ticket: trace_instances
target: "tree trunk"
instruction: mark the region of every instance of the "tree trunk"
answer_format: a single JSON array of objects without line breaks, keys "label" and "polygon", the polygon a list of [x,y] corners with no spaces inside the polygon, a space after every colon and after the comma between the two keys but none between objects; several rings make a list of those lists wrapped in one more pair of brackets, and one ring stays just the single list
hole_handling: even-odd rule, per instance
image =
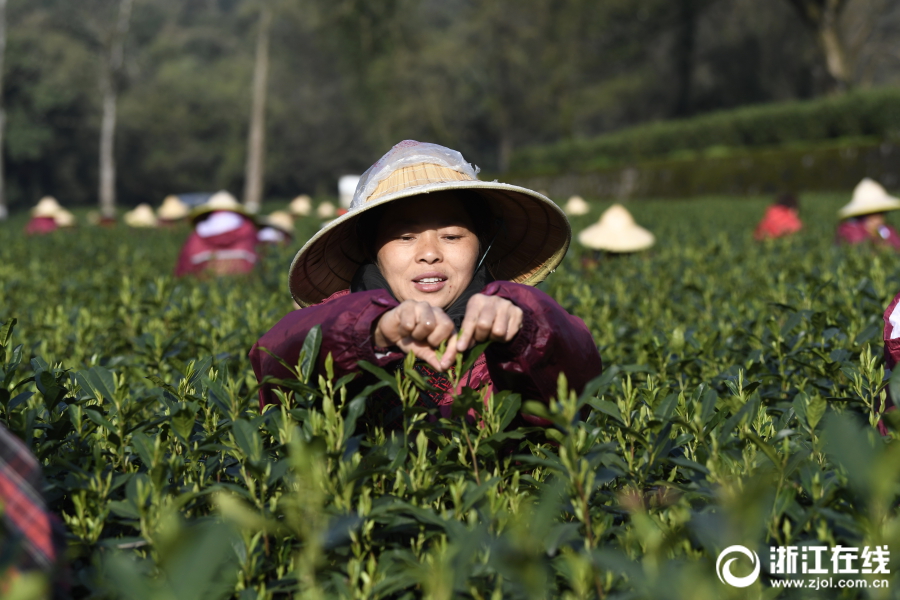
[{"label": "tree trunk", "polygon": [[3,97],[3,80],[4,64],[6,41],[6,10],[7,0],[0,0],[0,221],[6,220],[8,213],[8,209],[5,188],[4,154],[5,124],[6,120],[5,105]]},{"label": "tree trunk", "polygon": [[116,121],[117,98],[112,75],[107,73],[102,89],[102,116],[100,140],[100,185],[99,190],[100,212],[103,217],[109,219],[115,218],[115,206],[116,202],[115,189],[115,181],[116,175],[115,170],[114,141]]},{"label": "tree trunk", "polygon": [[101,216],[107,219],[115,219],[116,193],[115,189],[116,175],[114,149],[117,103],[117,81],[124,62],[124,45],[130,23],[133,0],[120,0],[119,13],[116,25],[111,41],[107,62],[101,76],[102,108],[102,117],[100,137],[99,178],[99,201]]},{"label": "tree trunk", "polygon": [[847,0],[787,0],[795,8],[806,25],[810,27],[814,32],[825,60],[825,64],[827,71],[834,82],[837,91],[844,91],[852,85],[852,74],[846,51],[840,35],[839,25],[840,17],[847,4]]},{"label": "tree trunk", "polygon": [[675,102],[674,115],[678,117],[688,116],[691,111],[692,80],[693,72],[696,31],[696,18],[697,14],[695,0],[679,0],[677,8],[678,14],[678,25],[675,52],[676,97]]},{"label": "tree trunk", "polygon": [[840,36],[838,20],[839,15],[833,12],[826,12],[823,21],[819,26],[818,35],[819,43],[825,56],[827,69],[832,78],[837,82],[839,90],[844,91],[852,85],[852,77],[844,46]]},{"label": "tree trunk", "polygon": [[245,175],[244,203],[250,213],[258,213],[262,201],[265,151],[265,119],[266,95],[269,61],[269,39],[272,16],[269,7],[263,7],[260,14],[253,82],[253,93],[250,129],[248,137],[248,151]]}]

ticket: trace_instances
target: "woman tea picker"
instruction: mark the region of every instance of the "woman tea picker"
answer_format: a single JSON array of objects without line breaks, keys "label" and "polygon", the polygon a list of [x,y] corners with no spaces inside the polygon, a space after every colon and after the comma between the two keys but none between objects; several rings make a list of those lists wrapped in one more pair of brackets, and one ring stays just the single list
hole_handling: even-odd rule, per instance
[{"label": "woman tea picker", "polygon": [[[364,386],[376,380],[356,365],[361,359],[390,370],[400,367],[408,351],[417,357],[416,367],[440,391],[423,392],[418,403],[449,417],[453,391],[448,374],[458,354],[485,340],[493,341],[471,370],[461,376],[460,386],[519,392],[524,398],[548,401],[556,394],[559,373],[564,372],[571,388],[580,392],[588,381],[602,373],[601,359],[591,335],[581,319],[571,315],[546,294],[533,287],[557,267],[569,246],[571,231],[564,213],[546,197],[521,187],[477,180],[475,169],[458,152],[435,144],[406,141],[397,144],[362,176],[348,213],[326,225],[298,252],[291,266],[289,284],[293,298],[302,308],[287,315],[257,342],[249,354],[257,377],[291,378],[289,371],[273,355],[294,366],[308,331],[320,324],[323,338],[317,369],[322,374],[325,356],[332,354],[335,378],[358,372],[354,385]],[[368,400],[368,422],[392,427],[400,413],[398,399],[383,388]],[[260,406],[278,401],[269,383],[260,390]],[[445,341],[448,347],[441,357],[438,350]],[[541,423],[539,418],[522,416],[532,423]]]}]

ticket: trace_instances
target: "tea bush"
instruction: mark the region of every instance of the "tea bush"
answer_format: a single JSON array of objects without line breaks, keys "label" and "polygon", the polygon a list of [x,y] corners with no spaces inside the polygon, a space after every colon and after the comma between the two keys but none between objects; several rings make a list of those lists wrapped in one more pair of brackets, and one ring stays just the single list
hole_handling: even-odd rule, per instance
[{"label": "tea bush", "polygon": [[[804,232],[794,238],[757,244],[750,237],[765,201],[714,198],[683,202],[632,203],[635,218],[657,234],[658,246],[646,254],[582,264],[586,251],[575,246],[543,288],[590,327],[603,356],[606,372],[579,396],[560,381],[558,399],[547,407],[506,392],[496,395],[473,424],[461,416],[434,422],[410,404],[423,383],[407,363],[398,375],[380,378],[405,398],[403,427],[395,433],[366,429],[366,394],[348,395],[347,381],[310,373],[319,338],[311,333],[284,402],[261,412],[246,352],[254,341],[292,307],[285,282],[292,250],[274,251],[252,277],[212,281],[174,280],[169,276],[184,232],[87,229],[24,239],[19,220],[0,226],[0,419],[29,445],[44,466],[49,506],[63,518],[69,537],[72,592],[75,597],[162,599],[227,598],[680,598],[809,597],[801,590],[773,588],[768,546],[811,544],[900,548],[898,420],[879,408],[886,384],[881,353],[881,313],[900,285],[896,256],[880,250],[832,246],[833,214],[844,198],[817,196],[803,199]],[[746,589],[726,586],[716,576],[716,556],[733,543],[756,550],[764,565],[761,579]],[[511,430],[506,427],[519,409],[546,417],[554,427]],[[832,589],[814,596],[888,598],[892,589]],[[458,406],[482,406],[478,392],[466,391]],[[574,222],[576,231],[598,217],[598,207]],[[890,430],[884,438],[874,428],[883,416]],[[304,236],[318,224],[303,223]]]},{"label": "tea bush", "polygon": [[511,176],[505,179],[531,189],[546,190],[552,197],[565,199],[574,194],[612,198],[659,198],[666,197],[689,198],[701,195],[721,194],[730,195],[755,195],[788,191],[827,192],[853,189],[864,176],[872,178],[893,190],[900,186],[900,145],[875,138],[865,139],[844,139],[812,146],[805,145],[747,148],[712,148],[702,152],[687,151],[667,158],[642,160],[628,165],[542,175],[533,173]]},{"label": "tea bush", "polygon": [[512,170],[522,174],[567,172],[573,170],[594,170],[653,158],[676,157],[709,149],[768,147],[803,144],[808,146],[843,138],[871,137],[881,140],[897,136],[900,131],[900,90],[892,87],[870,90],[858,90],[844,95],[813,100],[784,102],[744,107],[702,115],[686,119],[654,122],[587,139],[574,139],[550,145],[524,148],[514,154],[511,163]]}]

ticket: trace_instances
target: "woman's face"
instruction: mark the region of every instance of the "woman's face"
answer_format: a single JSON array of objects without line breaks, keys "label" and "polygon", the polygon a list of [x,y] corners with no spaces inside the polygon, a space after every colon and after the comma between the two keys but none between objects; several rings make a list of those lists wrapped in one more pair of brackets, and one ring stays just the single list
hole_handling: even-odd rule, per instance
[{"label": "woman's face", "polygon": [[377,265],[399,302],[406,300],[424,301],[435,307],[448,308],[462,293],[472,280],[478,258],[479,240],[473,230],[473,225],[461,202],[450,192],[437,192],[423,197],[400,200],[387,207],[380,221],[376,237]]},{"label": "woman's face", "polygon": [[884,213],[873,213],[875,214],[870,214],[863,217],[863,223],[864,227],[869,234],[874,237],[879,237],[879,230],[885,223]]}]

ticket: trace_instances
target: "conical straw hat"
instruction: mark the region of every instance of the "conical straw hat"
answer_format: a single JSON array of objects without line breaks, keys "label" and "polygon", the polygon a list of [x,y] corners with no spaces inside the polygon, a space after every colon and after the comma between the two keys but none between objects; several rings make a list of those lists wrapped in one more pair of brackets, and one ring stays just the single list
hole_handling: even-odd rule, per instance
[{"label": "conical straw hat", "polygon": [[250,216],[243,205],[229,192],[222,190],[212,195],[207,202],[194,209],[191,213],[191,218],[194,222],[200,217],[213,212],[220,211],[228,211],[238,213],[246,216]]},{"label": "conical straw hat", "polygon": [[312,209],[312,202],[310,196],[304,194],[294,198],[290,204],[288,209],[291,214],[304,217],[309,215]]},{"label": "conical straw hat", "polygon": [[317,208],[317,215],[319,218],[326,219],[333,218],[336,213],[336,208],[331,202],[325,201],[320,204]]},{"label": "conical straw hat", "polygon": [[31,209],[31,216],[36,217],[54,217],[62,208],[55,198],[51,196],[45,196],[39,200],[39,202]]},{"label": "conical straw hat", "polygon": [[294,231],[294,220],[290,213],[286,211],[275,211],[267,216],[259,219],[261,225],[271,227],[287,234],[293,237]]},{"label": "conical straw hat", "polygon": [[886,212],[900,209],[900,199],[890,196],[880,184],[869,178],[864,178],[855,188],[850,202],[838,211],[838,215],[842,219],[876,213]]},{"label": "conical straw hat", "polygon": [[64,208],[60,207],[60,208],[53,217],[57,226],[64,228],[74,227],[76,224],[76,220],[73,214]]},{"label": "conical straw hat", "polygon": [[570,197],[564,207],[564,211],[568,215],[578,216],[588,214],[590,211],[590,207],[586,201],[580,196],[575,195]]},{"label": "conical straw hat", "polygon": [[635,252],[649,248],[656,242],[653,234],[637,224],[628,210],[620,204],[614,204],[603,213],[598,222],[579,233],[578,239],[581,244],[589,248],[621,253],[628,252]]},{"label": "conical straw hat", "polygon": [[152,228],[157,226],[157,218],[152,209],[148,204],[142,203],[132,210],[125,213],[123,219],[128,226],[136,228]]},{"label": "conical straw hat", "polygon": [[175,221],[186,218],[191,213],[189,208],[177,195],[169,195],[164,200],[157,212],[158,218],[168,221]]},{"label": "conical straw hat", "polygon": [[489,252],[491,273],[496,279],[531,285],[539,284],[562,261],[570,242],[571,230],[564,212],[545,196],[528,189],[503,183],[477,180],[477,168],[466,162],[459,152],[438,145],[407,140],[396,145],[362,175],[349,211],[326,225],[304,245],[292,262],[289,279],[291,293],[300,307],[314,304],[343,289],[347,289],[359,266],[367,260],[356,227],[358,218],[371,209],[405,198],[415,197],[423,202],[430,202],[426,194],[442,191],[469,191],[477,194],[498,222],[498,231]]}]

